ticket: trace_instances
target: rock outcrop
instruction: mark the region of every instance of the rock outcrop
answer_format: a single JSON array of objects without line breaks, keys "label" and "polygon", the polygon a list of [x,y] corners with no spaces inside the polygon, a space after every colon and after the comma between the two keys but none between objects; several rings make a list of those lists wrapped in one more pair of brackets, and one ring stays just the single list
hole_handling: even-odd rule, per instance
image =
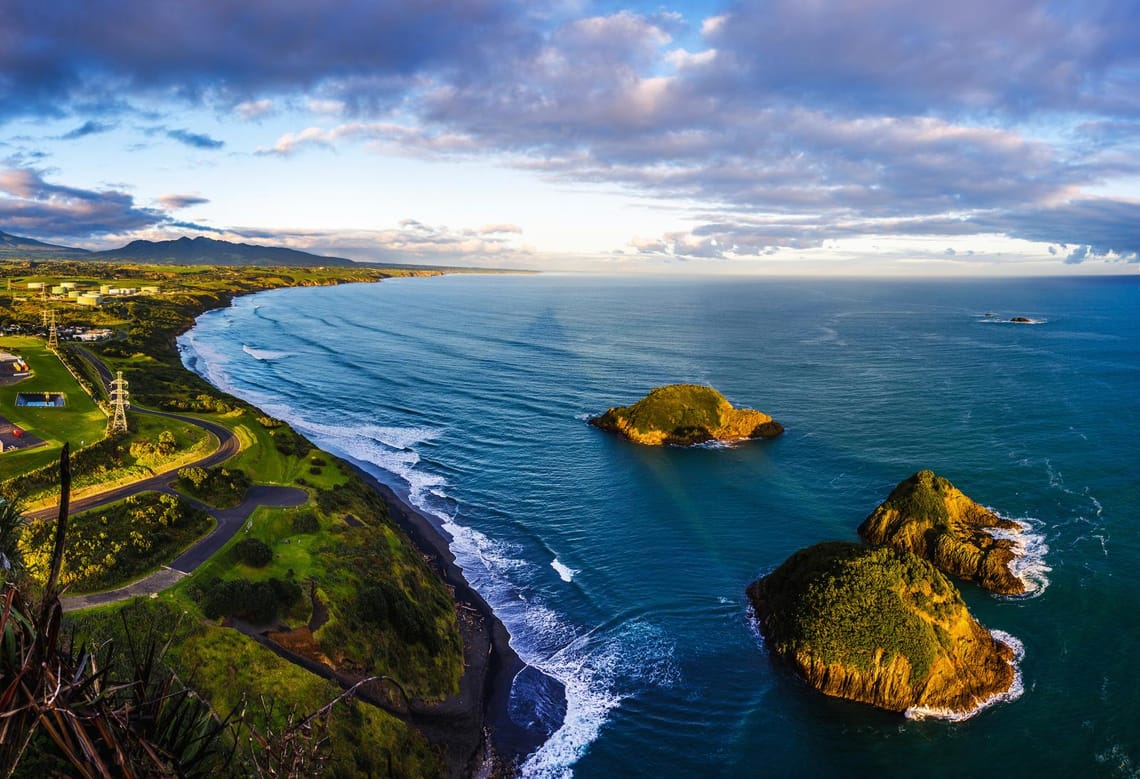
[{"label": "rock outcrop", "polygon": [[997,640],[971,616],[955,586],[929,563],[905,551],[843,542],[827,542],[796,552],[774,572],[750,585],[747,591],[768,647],[822,693],[900,712],[916,708],[952,714],[968,714],[994,698],[1009,693],[1016,680],[1013,649]]},{"label": "rock outcrop", "polygon": [[995,593],[1013,595],[1025,593],[1025,584],[1012,573],[1010,566],[1015,557],[1013,540],[1002,536],[1002,531],[1020,531],[1018,523],[1000,517],[970,499],[945,479],[925,469],[902,481],[890,495],[858,528],[859,535],[870,544],[883,544],[908,551],[929,561],[940,570],[950,575],[973,581]]},{"label": "rock outcrop", "polygon": [[687,384],[675,384],[655,388],[644,398],[630,406],[611,408],[603,414],[590,420],[591,424],[604,430],[618,433],[638,443],[650,445],[693,445],[715,440],[729,442],[758,438],[773,438],[784,432],[783,427],[768,415],[755,410],[734,408],[721,393],[711,387]]}]

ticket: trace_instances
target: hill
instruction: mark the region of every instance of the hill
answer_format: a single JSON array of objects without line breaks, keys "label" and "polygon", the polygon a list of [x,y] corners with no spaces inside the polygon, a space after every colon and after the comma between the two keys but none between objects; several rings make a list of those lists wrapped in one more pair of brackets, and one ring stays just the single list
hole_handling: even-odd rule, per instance
[{"label": "hill", "polygon": [[353,266],[358,263],[345,258],[323,256],[288,248],[229,242],[202,237],[191,238],[183,237],[175,240],[159,241],[136,240],[121,248],[91,253],[90,259],[181,265],[244,265],[267,266]]},{"label": "hill", "polygon": [[0,231],[0,258],[11,258],[15,257],[31,259],[46,258],[72,258],[89,255],[86,250],[70,247],[61,246],[9,234]]}]

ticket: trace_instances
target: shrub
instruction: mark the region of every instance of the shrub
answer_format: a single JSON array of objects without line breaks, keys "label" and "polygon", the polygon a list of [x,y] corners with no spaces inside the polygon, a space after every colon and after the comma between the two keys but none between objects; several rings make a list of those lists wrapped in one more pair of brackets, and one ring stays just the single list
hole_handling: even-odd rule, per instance
[{"label": "shrub", "polygon": [[239,562],[254,567],[265,567],[272,559],[272,551],[268,545],[256,538],[247,538],[238,542],[234,548],[235,555]]},{"label": "shrub", "polygon": [[292,519],[292,527],[295,533],[313,533],[319,531],[319,521],[316,515],[312,511],[307,511],[295,515]]},{"label": "shrub", "polygon": [[231,616],[246,618],[260,624],[271,622],[283,611],[287,610],[302,597],[302,589],[296,582],[272,578],[266,581],[252,582],[244,579],[224,580],[215,579],[196,589],[192,594],[200,603],[204,613],[210,619]]}]

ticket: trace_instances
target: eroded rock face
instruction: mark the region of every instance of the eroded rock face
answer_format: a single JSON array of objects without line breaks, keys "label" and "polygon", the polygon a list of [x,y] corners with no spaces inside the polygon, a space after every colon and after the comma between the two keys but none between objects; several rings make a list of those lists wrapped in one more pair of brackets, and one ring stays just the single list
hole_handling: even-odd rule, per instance
[{"label": "eroded rock face", "polygon": [[750,585],[747,592],[769,649],[787,662],[815,688],[828,695],[863,702],[888,710],[929,709],[952,715],[966,715],[993,699],[1008,694],[1016,680],[1013,649],[997,640],[971,616],[955,586],[929,563],[905,551],[843,542],[827,542],[796,552],[774,572]]},{"label": "eroded rock face", "polygon": [[730,442],[756,438],[771,438],[780,435],[785,430],[767,414],[749,409],[736,409],[715,389],[701,385],[675,384],[652,389],[646,397],[630,406],[610,408],[607,412],[590,420],[591,424],[604,430],[618,433],[638,443],[650,445],[694,445],[714,440]]},{"label": "eroded rock face", "polygon": [[994,535],[994,531],[1020,531],[1018,523],[1000,517],[971,500],[947,480],[925,469],[902,481],[890,495],[858,528],[859,535],[870,544],[883,544],[914,553],[947,574],[972,581],[995,593],[1013,595],[1025,593],[1025,584],[1012,573],[1010,564],[1015,558],[1014,543],[1011,539]]}]

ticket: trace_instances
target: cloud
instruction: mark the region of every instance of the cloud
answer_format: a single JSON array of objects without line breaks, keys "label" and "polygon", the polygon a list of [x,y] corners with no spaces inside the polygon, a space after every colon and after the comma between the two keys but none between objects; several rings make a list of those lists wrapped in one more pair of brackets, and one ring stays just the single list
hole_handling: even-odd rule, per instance
[{"label": "cloud", "polygon": [[208,203],[209,199],[200,196],[190,195],[168,194],[159,196],[157,200],[165,208],[169,210],[176,210]]},{"label": "cloud", "polygon": [[1064,263],[1071,265],[1079,264],[1085,261],[1088,257],[1091,251],[1091,247],[1086,245],[1087,246],[1078,246],[1065,258]]},{"label": "cloud", "polygon": [[425,154],[431,156],[458,154],[479,151],[480,147],[468,136],[446,132],[434,132],[417,127],[387,122],[370,123],[350,123],[330,128],[310,127],[295,133],[287,133],[281,136],[272,147],[258,149],[257,154],[265,155],[289,156],[307,147],[334,148],[338,141],[370,142],[376,150],[390,151],[395,150],[407,154]]},{"label": "cloud", "polygon": [[223,236],[233,240],[250,240],[267,241],[328,256],[343,256],[358,260],[412,264],[478,264],[494,267],[532,267],[536,264],[533,252],[517,242],[516,237],[522,230],[514,225],[490,225],[477,228],[458,228],[429,224],[413,219],[403,219],[393,228],[374,230],[345,230],[339,231],[238,228]]},{"label": "cloud", "polygon": [[266,97],[258,100],[249,100],[243,101],[234,106],[234,109],[239,116],[247,121],[260,119],[268,116],[274,113],[274,102]]},{"label": "cloud", "polygon": [[60,140],[75,140],[92,135],[104,133],[114,129],[116,125],[112,123],[99,122],[92,120],[88,120],[78,127],[60,136]]},{"label": "cloud", "polygon": [[8,168],[0,171],[0,222],[7,231],[38,238],[80,239],[147,228],[163,222],[165,217],[161,212],[136,206],[131,195],[115,190],[87,190],[48,183],[39,171],[26,168]]},{"label": "cloud", "polygon": [[[1029,0],[917,3],[912,0],[740,0],[687,20],[674,13],[581,13],[601,4],[529,4],[507,0],[443,0],[433,3],[358,3],[345,0],[282,4],[264,0],[219,0],[181,8],[176,25],[162,4],[123,0],[124,15],[84,15],[79,0],[10,0],[0,32],[0,119],[27,115],[109,117],[143,103],[161,110],[188,105],[232,109],[245,120],[303,108],[311,117],[257,151],[282,157],[352,144],[384,153],[443,159],[459,156],[494,159],[557,182],[615,187],[681,208],[697,228],[636,240],[636,250],[679,256],[752,256],[782,247],[813,248],[835,239],[872,235],[935,236],[1004,235],[1057,245],[1089,247],[1087,258],[1130,257],[1136,253],[1136,205],[1123,197],[1093,197],[1090,192],[1123,191],[1140,173],[1140,46],[1140,14],[1134,4],[1104,1],[1058,5]],[[165,127],[171,138],[198,148],[220,148],[220,139]]]},{"label": "cloud", "polygon": [[525,4],[492,0],[442,0],[430,3],[355,2],[351,0],[282,3],[275,0],[223,0],[185,5],[175,13],[161,3],[124,0],[116,4],[116,12],[92,13],[87,0],[60,0],[46,5],[36,0],[7,0],[0,37],[0,118],[24,115],[60,116],[75,112],[80,105],[105,111],[123,110],[139,98],[250,106],[274,95],[348,90],[351,104],[371,106],[397,100],[425,69],[478,68],[480,60],[510,47],[525,45],[531,36],[518,20],[528,18]]},{"label": "cloud", "polygon": [[194,148],[206,150],[215,150],[224,147],[225,143],[221,141],[204,134],[194,133],[184,129],[175,129],[166,131],[166,136],[181,143]]},{"label": "cloud", "polygon": [[720,51],[717,70],[707,80],[746,94],[825,103],[843,111],[905,113],[990,112],[1017,116],[1040,110],[1086,111],[1136,115],[1140,110],[1136,71],[1140,53],[1132,43],[1140,25],[1140,14],[1117,4],[1096,2],[1067,7],[1027,0],[994,3],[987,0],[963,0],[953,3],[918,3],[907,0],[834,0],[824,3],[793,0],[736,3],[717,27],[705,31],[706,41]]}]

